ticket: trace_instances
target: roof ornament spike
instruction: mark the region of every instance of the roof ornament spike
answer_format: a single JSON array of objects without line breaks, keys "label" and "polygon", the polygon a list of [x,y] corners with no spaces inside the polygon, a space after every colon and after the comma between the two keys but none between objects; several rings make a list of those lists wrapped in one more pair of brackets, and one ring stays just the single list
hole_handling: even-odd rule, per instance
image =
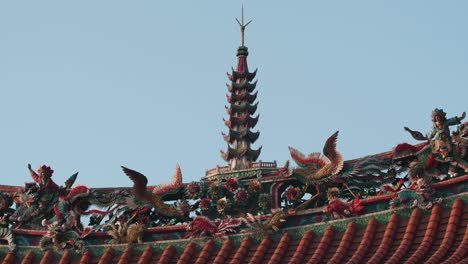
[{"label": "roof ornament spike", "polygon": [[244,9],[243,4],[242,2],[241,9],[241,21],[239,21],[236,17],[236,20],[238,23],[240,27],[241,35],[241,47],[244,47],[244,42],[245,28],[254,20],[251,20],[245,24],[244,23]]}]

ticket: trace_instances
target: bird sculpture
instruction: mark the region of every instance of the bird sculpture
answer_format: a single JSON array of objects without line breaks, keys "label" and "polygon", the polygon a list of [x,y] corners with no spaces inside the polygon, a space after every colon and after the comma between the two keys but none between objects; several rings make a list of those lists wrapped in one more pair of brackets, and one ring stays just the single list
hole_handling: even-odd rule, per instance
[{"label": "bird sculpture", "polygon": [[161,196],[161,190],[171,191],[172,190],[177,190],[181,185],[182,177],[180,167],[177,165],[173,178],[172,183],[168,185],[166,185],[162,188],[158,187],[153,188],[153,191],[149,191],[147,186],[148,182],[147,177],[141,173],[123,166],[121,166],[125,174],[132,180],[134,184],[133,189],[134,194],[137,199],[141,201],[145,204],[154,207],[157,215],[168,218],[175,218],[179,219],[187,214],[182,210],[165,204]]}]

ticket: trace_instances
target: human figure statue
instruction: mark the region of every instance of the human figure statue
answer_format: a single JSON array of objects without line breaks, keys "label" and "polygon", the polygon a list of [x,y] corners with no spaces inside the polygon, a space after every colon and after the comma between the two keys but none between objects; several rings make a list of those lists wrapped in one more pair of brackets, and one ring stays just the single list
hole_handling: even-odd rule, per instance
[{"label": "human figure statue", "polygon": [[457,125],[465,118],[467,112],[463,112],[461,116],[459,117],[456,116],[448,119],[446,117],[446,113],[441,109],[435,108],[432,113],[432,118],[433,126],[426,136],[431,143],[432,148],[433,152],[439,154],[444,159],[450,156],[450,153],[452,149],[451,144],[452,142],[450,132],[450,126]]},{"label": "human figure statue", "polygon": [[450,177],[454,177],[458,176],[457,167],[462,169],[466,172],[468,172],[468,162],[462,159],[457,152],[453,149],[452,145],[453,145],[449,127],[460,124],[462,120],[466,117],[466,112],[463,112],[461,116],[457,116],[447,119],[446,114],[442,109],[435,108],[432,113],[432,118],[433,126],[426,136],[430,142],[433,154],[440,156],[443,162],[449,162],[449,167],[448,174]]}]

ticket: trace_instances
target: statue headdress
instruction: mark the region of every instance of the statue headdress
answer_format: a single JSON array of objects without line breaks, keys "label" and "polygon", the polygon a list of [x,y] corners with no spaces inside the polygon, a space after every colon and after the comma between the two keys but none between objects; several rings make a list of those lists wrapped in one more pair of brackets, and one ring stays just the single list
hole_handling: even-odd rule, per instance
[{"label": "statue headdress", "polygon": [[439,116],[443,118],[445,121],[446,117],[446,113],[442,110],[444,109],[440,109],[436,108],[432,111],[432,121],[435,121],[435,116]]}]

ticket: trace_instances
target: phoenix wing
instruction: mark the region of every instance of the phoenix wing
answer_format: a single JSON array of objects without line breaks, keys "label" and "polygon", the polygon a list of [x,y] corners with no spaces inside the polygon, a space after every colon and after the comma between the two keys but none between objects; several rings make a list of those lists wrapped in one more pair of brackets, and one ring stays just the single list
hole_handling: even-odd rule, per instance
[{"label": "phoenix wing", "polygon": [[336,131],[333,135],[328,138],[325,144],[323,151],[324,155],[331,161],[330,175],[334,175],[338,173],[342,170],[344,165],[344,161],[342,155],[337,151],[336,146],[337,139],[338,135],[338,131]]},{"label": "phoenix wing", "polygon": [[133,189],[137,197],[144,200],[151,201],[151,197],[148,195],[146,190],[148,181],[146,176],[134,170],[121,166],[123,170],[124,173],[132,180],[134,184]]}]

